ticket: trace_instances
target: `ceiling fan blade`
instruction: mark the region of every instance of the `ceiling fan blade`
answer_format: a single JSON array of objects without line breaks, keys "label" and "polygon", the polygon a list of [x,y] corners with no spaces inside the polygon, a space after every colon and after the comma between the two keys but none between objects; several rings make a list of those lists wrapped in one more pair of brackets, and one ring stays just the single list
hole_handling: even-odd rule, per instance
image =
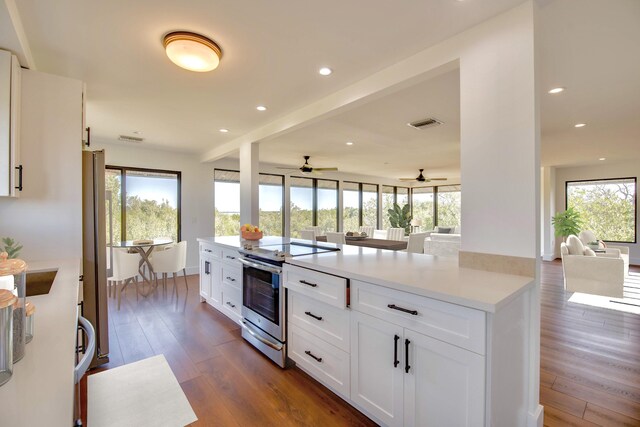
[{"label": "ceiling fan blade", "polygon": [[400,181],[416,181],[416,178],[399,178]]},{"label": "ceiling fan blade", "polygon": [[290,170],[297,170],[300,168],[292,167],[277,167],[277,169]]},{"label": "ceiling fan blade", "polygon": [[447,179],[448,178],[444,178],[440,177],[442,178],[426,178],[427,180],[432,181],[446,181]]},{"label": "ceiling fan blade", "polygon": [[338,171],[338,168],[336,167],[329,167],[325,168],[313,168],[314,171]]}]

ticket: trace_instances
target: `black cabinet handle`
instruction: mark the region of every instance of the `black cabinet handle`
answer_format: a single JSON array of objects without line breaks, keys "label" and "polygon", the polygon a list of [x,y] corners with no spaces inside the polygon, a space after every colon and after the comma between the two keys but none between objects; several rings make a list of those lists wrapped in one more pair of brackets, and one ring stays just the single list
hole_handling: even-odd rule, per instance
[{"label": "black cabinet handle", "polygon": [[236,258],[232,256],[227,255],[226,258],[228,259],[235,260]]},{"label": "black cabinet handle", "polygon": [[18,170],[18,185],[14,187],[19,191],[23,191],[23,165],[20,165],[14,168],[17,170]]},{"label": "black cabinet handle", "polygon": [[322,362],[322,358],[320,357],[318,357],[312,354],[311,351],[308,350],[304,352],[306,354],[317,361],[317,362],[321,363]]},{"label": "black cabinet handle", "polygon": [[237,306],[233,304],[230,302],[228,300],[226,304],[230,306],[231,308],[235,308]]},{"label": "black cabinet handle", "polygon": [[397,306],[394,304],[388,304],[388,306],[387,307],[394,310],[400,311],[413,315],[418,315],[418,311],[416,310],[412,310]]},{"label": "black cabinet handle", "polygon": [[209,275],[210,273],[210,265],[211,265],[209,261],[205,261],[205,274]]},{"label": "black cabinet handle", "polygon": [[300,283],[303,284],[307,285],[311,287],[317,287],[318,285],[314,283],[311,283],[305,280],[299,280]]},{"label": "black cabinet handle", "polygon": [[409,339],[405,339],[405,373],[408,373],[410,369],[409,360],[409,349],[410,341]]},{"label": "black cabinet handle", "polygon": [[234,282],[237,280],[229,276],[227,276],[226,279],[232,282]]},{"label": "black cabinet handle", "polygon": [[397,367],[400,362],[399,363],[398,356],[398,342],[400,338],[398,335],[395,335],[394,338],[394,368]]},{"label": "black cabinet handle", "polygon": [[315,315],[308,311],[306,311],[305,314],[311,317],[317,319],[315,320],[322,321],[323,319],[323,317]]}]

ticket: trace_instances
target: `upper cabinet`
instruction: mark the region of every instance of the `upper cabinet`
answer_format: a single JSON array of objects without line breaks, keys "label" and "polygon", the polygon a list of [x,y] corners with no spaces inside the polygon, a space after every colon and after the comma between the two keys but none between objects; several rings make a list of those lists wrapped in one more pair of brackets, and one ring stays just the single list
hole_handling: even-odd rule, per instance
[{"label": "upper cabinet", "polygon": [[19,118],[20,105],[21,69],[16,56],[6,51],[0,50],[0,196],[9,197],[17,197],[22,189],[22,167],[20,163],[19,142],[20,116]]}]

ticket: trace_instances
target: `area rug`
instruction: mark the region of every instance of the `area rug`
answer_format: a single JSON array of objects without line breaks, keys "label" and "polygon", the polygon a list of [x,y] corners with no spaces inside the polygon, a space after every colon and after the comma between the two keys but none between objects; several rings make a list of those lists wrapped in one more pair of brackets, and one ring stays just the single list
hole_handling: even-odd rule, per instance
[{"label": "area rug", "polygon": [[146,426],[161,427],[181,427],[194,422],[197,418],[170,367],[163,354],[88,376],[88,391],[87,424],[92,427],[141,427]]},{"label": "area rug", "polygon": [[640,274],[631,272],[625,280],[623,291],[623,298],[614,298],[584,293],[574,292],[568,301],[575,303],[582,304],[631,313],[636,314],[640,314]]}]

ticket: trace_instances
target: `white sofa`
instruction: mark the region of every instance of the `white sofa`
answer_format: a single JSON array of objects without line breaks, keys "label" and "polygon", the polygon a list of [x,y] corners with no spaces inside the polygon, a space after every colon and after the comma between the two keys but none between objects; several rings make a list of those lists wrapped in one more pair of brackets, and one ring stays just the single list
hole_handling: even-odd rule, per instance
[{"label": "white sofa", "polygon": [[619,255],[622,259],[624,263],[625,267],[625,277],[629,276],[629,247],[623,246],[606,245],[606,248],[605,248],[603,243],[598,240],[594,232],[590,230],[584,230],[579,233],[578,237],[585,247],[587,247],[589,243],[596,242],[600,242],[600,248],[607,250],[608,253],[612,253],[611,249],[619,251]]},{"label": "white sofa", "polygon": [[441,256],[458,256],[460,245],[461,235],[458,226],[450,230],[455,233],[439,233],[437,227],[435,230],[426,233],[428,237],[425,239],[424,246],[424,253],[427,254]]},{"label": "white sofa", "polygon": [[625,274],[625,264],[617,249],[608,249],[605,253],[595,254],[592,250],[585,247],[577,236],[572,235],[567,238],[567,243],[561,243],[561,253],[564,277],[564,286],[567,291],[600,295],[619,298],[623,298],[623,290]]}]

